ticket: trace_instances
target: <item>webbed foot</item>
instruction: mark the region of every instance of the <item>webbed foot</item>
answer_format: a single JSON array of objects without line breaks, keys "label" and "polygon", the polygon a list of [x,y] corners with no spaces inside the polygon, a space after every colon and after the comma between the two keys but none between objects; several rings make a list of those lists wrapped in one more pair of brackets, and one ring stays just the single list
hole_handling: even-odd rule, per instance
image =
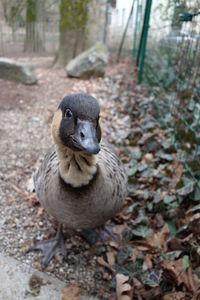
[{"label": "webbed foot", "polygon": [[27,253],[33,251],[42,251],[44,257],[42,260],[41,265],[43,270],[47,267],[49,263],[52,259],[58,253],[62,254],[65,260],[67,256],[67,252],[65,244],[64,236],[62,230],[62,225],[59,225],[59,227],[56,236],[53,238],[39,243],[31,247],[27,250]]}]

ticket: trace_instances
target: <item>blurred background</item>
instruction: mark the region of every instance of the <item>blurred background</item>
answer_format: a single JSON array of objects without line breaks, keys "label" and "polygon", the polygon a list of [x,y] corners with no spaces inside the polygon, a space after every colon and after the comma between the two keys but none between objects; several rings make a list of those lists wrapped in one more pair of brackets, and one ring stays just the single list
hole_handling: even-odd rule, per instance
[{"label": "blurred background", "polygon": [[[101,116],[104,135],[116,147],[125,165],[129,179],[129,192],[122,212],[115,218],[114,223],[118,232],[123,239],[123,247],[119,244],[107,244],[100,248],[96,260],[88,260],[88,244],[80,238],[72,237],[69,242],[70,256],[68,261],[70,268],[65,263],[61,268],[58,261],[54,262],[50,271],[62,280],[77,280],[86,292],[100,295],[101,299],[110,299],[110,292],[116,283],[113,279],[118,271],[129,277],[129,284],[134,285],[135,293],[133,299],[182,299],[197,300],[200,294],[200,241],[199,237],[200,213],[200,0],[11,0],[0,0],[0,130],[1,138],[0,157],[0,197],[2,208],[0,212],[0,239],[0,252],[13,256],[24,262],[24,250],[32,241],[35,236],[40,240],[47,236],[51,223],[42,208],[38,211],[39,201],[29,190],[27,183],[51,144],[50,133],[50,123],[54,112],[63,96],[70,93],[86,92],[98,98],[102,108]],[[26,262],[35,268],[39,268],[37,264],[38,258],[30,253]],[[80,60],[80,53],[84,54],[85,61]],[[131,281],[133,277],[138,279],[135,283]],[[79,67],[87,69],[79,71]]]}]

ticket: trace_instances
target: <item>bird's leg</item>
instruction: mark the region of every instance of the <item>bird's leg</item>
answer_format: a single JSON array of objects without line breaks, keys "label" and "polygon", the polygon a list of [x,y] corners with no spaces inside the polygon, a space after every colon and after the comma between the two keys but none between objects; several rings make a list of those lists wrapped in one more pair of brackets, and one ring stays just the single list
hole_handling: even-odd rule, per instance
[{"label": "bird's leg", "polygon": [[67,253],[65,245],[64,237],[61,224],[59,224],[58,230],[56,235],[55,238],[50,239],[42,242],[40,242],[34,246],[29,248],[27,251],[27,252],[34,251],[42,251],[44,257],[41,263],[42,269],[45,269],[48,265],[52,258],[58,253],[62,254],[64,258],[65,259],[66,259]]}]

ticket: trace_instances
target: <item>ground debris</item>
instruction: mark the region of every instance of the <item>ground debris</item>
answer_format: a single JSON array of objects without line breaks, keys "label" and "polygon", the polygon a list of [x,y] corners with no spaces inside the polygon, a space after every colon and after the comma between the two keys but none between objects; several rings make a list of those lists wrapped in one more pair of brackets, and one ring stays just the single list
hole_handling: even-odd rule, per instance
[{"label": "ground debris", "polygon": [[77,285],[79,284],[74,284],[72,285],[67,285],[64,290],[63,293],[62,300],[80,300],[81,288]]},{"label": "ground debris", "polygon": [[36,274],[32,274],[32,275],[29,280],[29,285],[30,293],[35,296],[38,296],[39,295],[41,286],[44,284],[43,281],[43,279]]},{"label": "ground debris", "polygon": [[[200,272],[199,267],[200,247],[199,230],[200,190],[197,183],[189,174],[171,143],[168,133],[155,118],[151,99],[144,88],[138,87],[132,61],[126,60],[108,67],[105,78],[92,78],[88,80],[78,80],[66,78],[64,71],[51,69],[46,65],[51,63],[51,58],[40,58],[41,66],[37,70],[39,81],[37,86],[28,87],[0,80],[1,95],[0,108],[1,157],[0,168],[1,209],[0,214],[0,251],[38,268],[39,254],[31,253],[25,256],[25,247],[36,241],[40,241],[56,233],[50,230],[55,224],[40,205],[35,193],[28,187],[27,183],[33,175],[52,142],[50,135],[50,125],[53,114],[63,96],[70,93],[83,92],[89,93],[98,99],[102,107],[101,122],[104,134],[108,141],[112,143],[124,162],[129,178],[128,195],[121,211],[108,225],[112,225],[112,237],[99,238],[99,233],[94,231],[71,234],[66,231],[68,256],[66,262],[56,260],[52,261],[47,271],[68,283],[65,291],[79,300],[80,290],[99,296],[101,300],[109,299],[112,292],[118,289],[118,297],[130,297],[129,291],[132,291],[131,299],[178,299],[198,300],[199,296]],[[116,285],[116,274],[120,274],[122,281]],[[126,295],[122,295],[124,286],[128,288]],[[72,285],[77,281],[77,287]]]},{"label": "ground debris", "polygon": [[133,289],[132,289],[131,285],[127,283],[128,279],[129,279],[128,276],[124,276],[123,274],[117,274],[116,277],[116,292],[117,296],[116,299],[119,300],[131,300],[132,298]]}]

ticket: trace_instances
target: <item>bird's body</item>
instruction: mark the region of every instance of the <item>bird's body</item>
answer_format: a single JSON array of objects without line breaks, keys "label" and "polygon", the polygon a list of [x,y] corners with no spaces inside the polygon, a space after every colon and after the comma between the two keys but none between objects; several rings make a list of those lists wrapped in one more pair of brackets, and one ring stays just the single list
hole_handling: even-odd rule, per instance
[{"label": "bird's body", "polygon": [[[52,124],[52,133],[54,144],[48,152],[40,168],[34,178],[36,192],[41,203],[45,210],[57,220],[61,224],[65,224],[72,229],[81,229],[94,228],[102,225],[116,214],[121,209],[126,193],[127,177],[123,165],[111,146],[104,141],[100,143],[101,139],[101,131],[99,123],[99,116],[100,110],[99,105],[96,99],[86,94],[74,94],[64,98],[58,108],[54,116]],[[64,240],[62,233],[62,226],[59,226],[58,235],[53,240],[42,242],[29,250],[42,250],[45,255],[43,266],[45,267],[58,250],[66,257],[66,250]]]},{"label": "bird's body", "polygon": [[[66,184],[60,175],[59,168],[60,162],[54,147],[51,148],[46,157],[36,177],[35,184],[36,191],[42,205],[48,213],[54,217],[59,222],[65,224],[70,228],[75,229],[92,228],[103,225],[106,221],[113,217],[120,209],[126,194],[126,178],[123,166],[111,147],[104,142],[101,145],[101,150],[96,156],[95,164],[97,165],[97,172],[87,185],[79,187],[74,187],[70,184]],[[83,172],[83,164],[88,164],[84,158],[80,167],[78,164],[78,158],[73,176],[78,178],[80,173]]]}]

